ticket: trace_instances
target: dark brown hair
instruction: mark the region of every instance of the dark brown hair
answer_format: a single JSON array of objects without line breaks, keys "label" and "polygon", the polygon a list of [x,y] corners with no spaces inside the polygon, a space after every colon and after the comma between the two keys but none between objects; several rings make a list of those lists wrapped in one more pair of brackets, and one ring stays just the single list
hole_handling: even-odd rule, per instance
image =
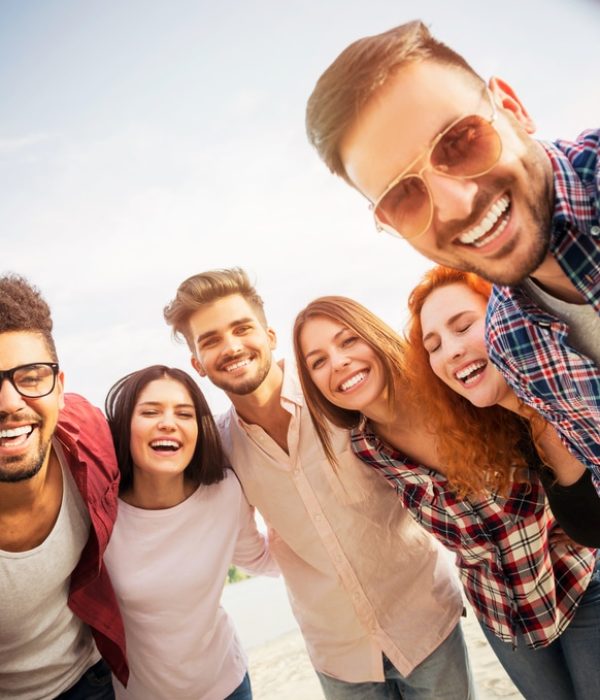
[{"label": "dark brown hair", "polygon": [[164,308],[164,316],[166,323],[172,327],[173,336],[178,340],[185,339],[191,351],[195,354],[195,344],[189,333],[188,322],[191,315],[196,311],[206,305],[225,297],[238,294],[244,298],[255,312],[258,320],[266,328],[267,324],[263,301],[252,284],[247,274],[242,268],[236,267],[229,269],[218,269],[196,274],[183,281],[178,287],[175,298]]},{"label": "dark brown hair", "polygon": [[468,77],[480,83],[484,82],[462,56],[433,37],[423,22],[415,20],[377,35],[364,37],[349,45],[321,75],[307,103],[306,116],[306,128],[309,141],[332,172],[342,177],[352,185],[340,157],[340,143],[364,106],[398,69],[410,62],[430,60],[462,70]]},{"label": "dark brown hair", "polygon": [[58,362],[56,350],[52,333],[53,324],[50,309],[48,305],[37,288],[29,283],[25,278],[15,274],[7,274],[0,277],[0,333],[11,332],[27,332],[39,334],[44,340],[53,361]]},{"label": "dark brown hair", "polygon": [[168,377],[182,384],[188,392],[194,405],[198,427],[198,435],[194,453],[190,462],[184,472],[184,477],[193,483],[206,485],[222,481],[228,464],[213,417],[201,390],[191,376],[182,370],[161,365],[153,365],[129,374],[117,381],[108,392],[105,403],[105,410],[113,438],[119,467],[121,473],[120,492],[126,491],[133,486],[133,463],[130,449],[132,416],[140,393],[151,381]]}]

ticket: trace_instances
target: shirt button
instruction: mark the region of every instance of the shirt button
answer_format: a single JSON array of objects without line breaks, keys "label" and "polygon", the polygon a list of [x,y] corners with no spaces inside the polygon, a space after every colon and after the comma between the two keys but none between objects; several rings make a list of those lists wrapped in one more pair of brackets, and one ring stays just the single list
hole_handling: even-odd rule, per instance
[{"label": "shirt button", "polygon": [[599,237],[600,235],[600,226],[595,225],[591,227],[590,232],[593,237]]},{"label": "shirt button", "polygon": [[322,517],[319,513],[318,513],[314,515],[314,520],[317,522],[321,521]]}]

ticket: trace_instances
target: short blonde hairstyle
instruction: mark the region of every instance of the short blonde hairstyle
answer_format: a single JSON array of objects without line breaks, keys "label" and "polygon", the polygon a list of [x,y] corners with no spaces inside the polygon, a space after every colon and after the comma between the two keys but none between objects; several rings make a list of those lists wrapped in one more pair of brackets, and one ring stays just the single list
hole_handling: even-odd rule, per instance
[{"label": "short blonde hairstyle", "polygon": [[194,312],[206,305],[225,297],[238,294],[243,297],[255,312],[260,323],[266,328],[267,324],[263,301],[252,284],[247,274],[241,267],[227,268],[208,271],[191,276],[179,285],[175,298],[164,307],[163,313],[166,323],[172,327],[173,336],[178,340],[185,339],[191,351],[195,354],[195,345],[189,329],[189,319]]},{"label": "short blonde hairstyle", "polygon": [[432,36],[427,26],[418,19],[399,26],[378,35],[364,37],[349,45],[322,74],[308,100],[306,112],[306,128],[308,139],[330,170],[343,178],[352,185],[341,159],[339,150],[341,142],[370,98],[377,92],[397,70],[411,62],[430,60],[462,71],[472,80],[483,85],[483,80],[462,56]]}]

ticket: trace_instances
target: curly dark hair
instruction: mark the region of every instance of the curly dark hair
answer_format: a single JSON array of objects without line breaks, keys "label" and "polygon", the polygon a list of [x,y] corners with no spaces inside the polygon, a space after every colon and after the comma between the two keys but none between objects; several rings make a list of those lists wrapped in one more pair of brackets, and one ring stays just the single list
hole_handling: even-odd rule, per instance
[{"label": "curly dark hair", "polygon": [[40,291],[23,277],[13,273],[8,273],[0,276],[0,333],[13,332],[26,332],[37,333],[43,337],[53,361],[58,362],[56,350],[52,333],[53,324],[50,309],[47,303],[43,298]]}]

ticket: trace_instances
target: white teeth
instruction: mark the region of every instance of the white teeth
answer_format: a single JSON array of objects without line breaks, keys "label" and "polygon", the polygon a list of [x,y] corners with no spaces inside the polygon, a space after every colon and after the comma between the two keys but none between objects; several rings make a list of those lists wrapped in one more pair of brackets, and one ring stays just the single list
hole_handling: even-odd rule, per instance
[{"label": "white teeth", "polygon": [[28,425],[12,429],[0,430],[0,439],[17,437],[23,435],[33,432],[33,426]]},{"label": "white teeth", "polygon": [[486,366],[487,362],[483,360],[473,362],[455,373],[455,377],[459,380],[465,384],[468,384],[475,380],[476,377],[471,377],[470,375]]},{"label": "white teeth", "polygon": [[150,446],[154,448],[157,447],[166,447],[171,448],[178,449],[180,445],[177,441],[172,440],[168,440],[158,440],[150,442]]},{"label": "white teeth", "polygon": [[459,239],[461,243],[480,247],[491,242],[501,234],[507,225],[507,221],[502,222],[494,233],[483,241],[479,240],[483,237],[491,230],[501,216],[508,208],[510,204],[510,198],[505,195],[492,206],[482,221],[475,227],[459,236]]},{"label": "white teeth", "polygon": [[367,375],[367,372],[361,371],[340,385],[340,391],[346,391],[354,386],[364,379]]},{"label": "white teeth", "polygon": [[229,372],[235,371],[237,369],[244,366],[248,365],[250,361],[249,359],[245,359],[232,364],[231,364],[226,367],[226,371]]}]

